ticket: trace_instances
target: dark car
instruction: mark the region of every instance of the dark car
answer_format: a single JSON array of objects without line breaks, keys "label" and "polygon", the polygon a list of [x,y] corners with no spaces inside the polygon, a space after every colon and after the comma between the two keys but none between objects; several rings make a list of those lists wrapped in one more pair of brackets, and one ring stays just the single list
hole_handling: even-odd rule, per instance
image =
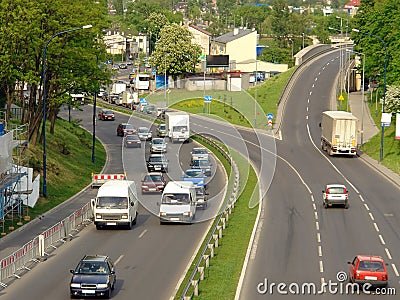
[{"label": "dark car", "polygon": [[122,123],[118,125],[117,130],[117,135],[120,136],[125,136],[130,134],[131,135],[136,134],[136,130],[133,126],[132,124],[126,123]]},{"label": "dark car", "polygon": [[113,111],[106,109],[100,109],[98,115],[98,119],[101,120],[110,120],[114,121],[115,120],[115,116]]},{"label": "dark car", "polygon": [[152,172],[146,175],[145,175],[141,182],[141,185],[142,193],[163,192],[166,182],[161,172]]},{"label": "dark car", "polygon": [[202,170],[205,176],[211,176],[212,172],[211,171],[211,164],[209,160],[207,159],[196,159],[191,162],[192,169],[198,169]]},{"label": "dark car", "polygon": [[151,154],[148,159],[147,162],[147,168],[149,172],[163,172],[167,173],[168,171],[168,161],[164,155],[162,154]]},{"label": "dark car", "polygon": [[141,148],[142,141],[140,139],[138,135],[134,134],[135,135],[130,134],[128,135],[126,135],[124,141],[124,146],[127,148]]},{"label": "dark car", "polygon": [[157,128],[157,136],[161,137],[165,137],[167,133],[167,128],[165,123],[161,123],[163,124],[159,124]]},{"label": "dark car", "polygon": [[98,255],[87,255],[82,258],[77,266],[74,270],[70,270],[72,277],[70,283],[70,294],[71,298],[78,297],[95,297],[110,298],[112,289],[114,289],[116,281],[116,275],[114,266],[112,261],[108,256]]}]

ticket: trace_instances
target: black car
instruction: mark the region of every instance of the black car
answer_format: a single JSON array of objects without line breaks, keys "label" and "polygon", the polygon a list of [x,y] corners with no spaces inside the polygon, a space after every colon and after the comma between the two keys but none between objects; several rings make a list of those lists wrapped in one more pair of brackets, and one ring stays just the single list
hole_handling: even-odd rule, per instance
[{"label": "black car", "polygon": [[168,161],[164,155],[162,154],[151,154],[148,159],[147,162],[147,168],[149,172],[163,172],[167,173],[168,171]]},{"label": "black car", "polygon": [[70,282],[70,294],[71,298],[78,297],[99,297],[110,298],[112,289],[114,289],[116,281],[116,275],[114,266],[112,261],[108,256],[98,255],[85,255],[80,261],[75,269],[69,271],[73,275]]}]

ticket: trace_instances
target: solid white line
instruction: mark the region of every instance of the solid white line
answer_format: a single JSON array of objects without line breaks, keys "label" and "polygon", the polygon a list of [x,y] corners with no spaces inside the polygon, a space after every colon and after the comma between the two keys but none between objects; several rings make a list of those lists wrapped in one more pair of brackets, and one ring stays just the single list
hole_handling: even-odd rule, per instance
[{"label": "solid white line", "polygon": [[380,231],[377,224],[375,222],[373,223],[376,230],[378,233]]},{"label": "solid white line", "polygon": [[314,212],[315,218],[317,221],[318,219],[318,212]]},{"label": "solid white line", "polygon": [[315,222],[317,231],[319,231],[319,223],[317,222]]},{"label": "solid white line", "polygon": [[369,215],[372,221],[373,220],[374,222],[374,218],[372,214],[373,213],[369,213]]},{"label": "solid white line", "polygon": [[318,246],[318,253],[321,258],[322,255],[322,246]]},{"label": "solid white line", "polygon": [[379,235],[379,239],[380,238],[382,244],[385,245],[385,242],[382,236],[383,235]]},{"label": "solid white line", "polygon": [[323,263],[321,259],[319,262],[320,268],[320,272],[323,273],[324,272]]},{"label": "solid white line", "polygon": [[139,236],[139,238],[142,238],[147,231],[147,229],[143,230],[143,231]]},{"label": "solid white line", "polygon": [[367,204],[364,204],[364,205],[368,212],[370,210]]},{"label": "solid white line", "polygon": [[397,277],[399,277],[399,274],[395,264],[393,263],[392,262],[392,267]]},{"label": "solid white line", "polygon": [[391,259],[392,261],[392,257],[390,253],[388,248],[385,248],[386,253],[390,261]]},{"label": "solid white line", "polygon": [[320,243],[321,243],[321,237],[319,231],[317,234],[317,242]]},{"label": "solid white line", "polygon": [[114,261],[114,263],[116,266],[119,262],[124,256],[125,255],[120,255],[116,261]]}]

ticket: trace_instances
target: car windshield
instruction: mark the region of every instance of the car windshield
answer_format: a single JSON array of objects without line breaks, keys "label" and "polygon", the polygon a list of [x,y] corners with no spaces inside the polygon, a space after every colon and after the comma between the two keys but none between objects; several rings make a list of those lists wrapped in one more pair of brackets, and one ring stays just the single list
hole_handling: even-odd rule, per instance
[{"label": "car windshield", "polygon": [[132,135],[128,135],[127,134],[126,139],[130,141],[134,141],[139,140],[138,136]]},{"label": "car windshield", "polygon": [[138,130],[139,133],[148,133],[149,131],[149,129],[145,127],[140,127]]},{"label": "car windshield", "polygon": [[109,110],[105,111],[102,112],[105,114],[113,114],[113,112]]},{"label": "car windshield", "polygon": [[187,126],[173,126],[172,131],[175,132],[183,132],[187,131]]},{"label": "car windshield", "polygon": [[208,153],[206,149],[200,148],[194,148],[192,152],[192,154],[206,154]]},{"label": "car windshield", "polygon": [[209,166],[209,162],[206,160],[194,160],[193,162],[193,166],[200,167],[205,167]]},{"label": "car windshield", "polygon": [[133,129],[133,125],[129,124],[124,124],[123,127],[125,129]]},{"label": "car windshield", "polygon": [[75,273],[89,275],[95,275],[104,274],[108,273],[108,268],[106,263],[102,262],[81,262],[77,267],[75,271]]},{"label": "car windshield", "polygon": [[152,144],[158,144],[156,145],[164,144],[164,140],[162,139],[153,139],[152,142]]},{"label": "car windshield", "polygon": [[328,189],[328,193],[331,194],[345,194],[345,188],[341,187],[331,187]]},{"label": "car windshield", "polygon": [[146,175],[144,179],[145,182],[161,182],[162,180],[162,176],[160,175]]},{"label": "car windshield", "polygon": [[199,196],[204,196],[205,192],[204,194],[204,188],[196,188],[196,195]]},{"label": "car windshield", "polygon": [[179,193],[169,194],[169,193],[163,195],[162,202],[164,204],[188,204],[190,203],[189,196],[188,194]]},{"label": "car windshield", "polygon": [[202,171],[194,170],[187,170],[185,173],[186,176],[189,177],[203,177],[203,175]]},{"label": "car windshield", "polygon": [[166,130],[166,125],[160,125],[159,128],[161,130]]},{"label": "car windshield", "polygon": [[98,197],[97,199],[97,203],[96,207],[99,208],[120,209],[124,209],[128,208],[128,199],[125,197]]},{"label": "car windshield", "polygon": [[164,161],[162,157],[160,156],[150,156],[149,161],[152,162],[162,162]]},{"label": "car windshield", "polygon": [[358,269],[362,271],[384,271],[384,268],[382,262],[376,261],[361,261],[359,265]]}]

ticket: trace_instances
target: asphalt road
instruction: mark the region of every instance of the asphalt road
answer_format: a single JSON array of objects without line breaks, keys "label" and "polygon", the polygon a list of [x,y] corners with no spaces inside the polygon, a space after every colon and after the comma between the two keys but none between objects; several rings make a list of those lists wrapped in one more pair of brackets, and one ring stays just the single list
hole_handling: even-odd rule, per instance
[{"label": "asphalt road", "polygon": [[[69,299],[69,285],[70,275],[69,270],[74,268],[84,254],[107,254],[116,262],[117,276],[117,285],[112,299],[132,299],[133,294],[136,299],[167,299],[175,294],[175,289],[203,238],[211,223],[210,219],[217,211],[226,189],[224,171],[214,159],[214,169],[217,174],[210,179],[208,191],[210,195],[212,204],[203,211],[199,210],[196,216],[197,223],[190,225],[169,225],[161,226],[155,212],[145,208],[150,203],[155,203],[160,199],[160,195],[139,195],[139,199],[141,204],[137,223],[132,230],[96,230],[94,225],[90,224],[78,233],[76,237],[51,253],[47,261],[40,263],[19,279],[14,281],[0,293],[1,299]],[[97,121],[96,133],[110,153],[105,173],[120,173],[126,170],[128,179],[134,179],[139,187],[141,176],[146,172],[144,154],[146,146],[141,149],[123,149],[122,138],[116,135],[117,123],[128,121],[129,117],[117,114],[117,121]],[[168,157],[171,163],[168,175],[175,179],[179,179],[182,172],[189,164],[189,153],[195,142],[187,144],[168,144]],[[2,250],[1,255],[14,250],[24,244],[24,240],[35,231],[42,232],[45,226],[40,220],[18,233],[14,233],[1,242]],[[95,189],[89,189],[53,212],[54,214],[45,214],[44,220],[54,220],[52,225],[71,213],[71,207],[80,207],[95,196]],[[91,130],[92,106],[84,106],[82,111],[72,111],[72,118],[82,120],[81,125]],[[150,126],[146,121],[136,118],[129,121],[136,126]],[[67,116],[68,110],[59,112],[63,117]]]},{"label": "asphalt road", "polygon": [[[277,163],[273,181],[264,201],[258,235],[252,250],[239,299],[272,299],[291,296],[301,299],[311,299],[310,294],[290,293],[288,285],[299,286],[304,283],[313,283],[319,290],[323,282],[337,284],[337,288],[346,283],[337,280],[337,274],[343,271],[348,272],[348,263],[357,254],[381,255],[387,261],[390,282],[388,286],[400,292],[398,268],[400,262],[397,253],[400,243],[398,231],[399,225],[398,217],[399,211],[398,200],[399,188],[358,158],[340,157],[329,157],[320,151],[320,122],[322,111],[330,109],[331,93],[338,70],[339,58],[337,52],[319,58],[307,66],[294,85],[287,103],[282,122],[282,140],[277,142]],[[336,208],[324,209],[322,203],[322,191],[327,183],[343,183],[349,188],[350,209]],[[327,290],[316,298],[327,299],[365,299],[366,295],[352,295]],[[398,296],[368,295],[368,299],[397,299]],[[280,283],[288,284],[283,290],[290,295],[283,295],[276,287]]]}]

